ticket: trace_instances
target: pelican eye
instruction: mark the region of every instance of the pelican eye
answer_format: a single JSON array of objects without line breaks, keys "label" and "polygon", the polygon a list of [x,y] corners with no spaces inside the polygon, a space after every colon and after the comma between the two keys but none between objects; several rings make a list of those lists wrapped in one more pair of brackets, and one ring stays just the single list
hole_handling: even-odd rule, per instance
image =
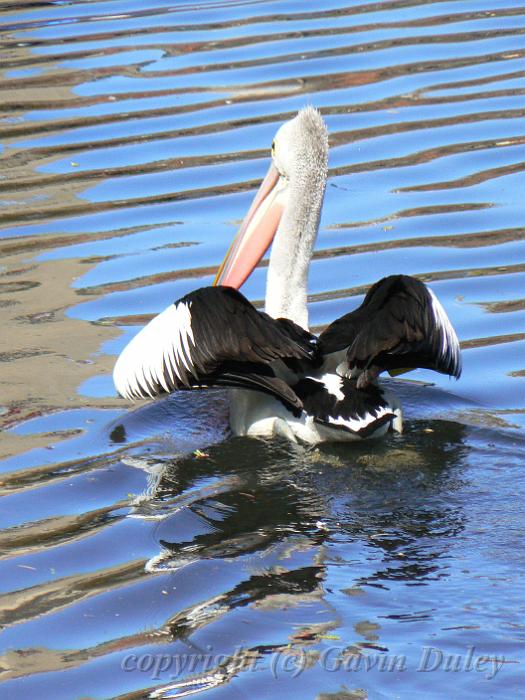
[{"label": "pelican eye", "polygon": [[275,140],[272,141],[271,150],[271,155],[274,156],[275,152]]}]

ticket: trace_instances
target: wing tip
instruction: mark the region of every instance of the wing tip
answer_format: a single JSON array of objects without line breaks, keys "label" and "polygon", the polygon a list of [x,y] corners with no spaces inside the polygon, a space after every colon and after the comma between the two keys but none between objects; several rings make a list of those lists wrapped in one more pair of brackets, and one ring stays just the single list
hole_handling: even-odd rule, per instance
[{"label": "wing tip", "polygon": [[437,329],[440,343],[440,350],[439,354],[440,360],[445,361],[446,365],[445,369],[446,373],[458,380],[461,376],[462,372],[462,360],[460,343],[455,330],[443,306],[436,295],[433,290],[427,287],[430,296],[433,319]]},{"label": "wing tip", "polygon": [[119,396],[130,401],[152,398],[176,389],[179,384],[188,385],[185,369],[189,363],[191,372],[190,342],[194,344],[189,306],[186,302],[180,301],[171,305],[155,317],[138,332],[123,349],[115,364],[113,372],[113,382]]}]

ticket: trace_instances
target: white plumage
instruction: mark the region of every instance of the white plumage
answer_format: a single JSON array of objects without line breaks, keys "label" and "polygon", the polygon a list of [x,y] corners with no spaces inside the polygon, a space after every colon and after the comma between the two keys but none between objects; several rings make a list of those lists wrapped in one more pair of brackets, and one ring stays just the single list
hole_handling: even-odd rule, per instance
[{"label": "white plumage", "polygon": [[192,351],[195,347],[191,318],[190,304],[180,302],[170,306],[150,321],[129,343],[119,357],[114,369],[113,376],[115,387],[121,396],[128,399],[135,399],[147,396],[154,397],[159,392],[154,388],[159,386],[167,392],[179,384],[184,383],[184,378],[178,369],[181,365],[190,373],[195,376],[195,369],[192,362]]},{"label": "white plumage", "polygon": [[342,390],[342,377],[335,373],[326,373],[318,378],[314,377],[308,377],[306,378],[316,379],[323,383],[328,393],[334,396],[338,401],[344,400],[345,396]]},{"label": "white plumage", "polygon": [[431,298],[432,310],[437,328],[441,330],[441,351],[440,356],[442,360],[445,360],[450,357],[456,366],[460,364],[460,345],[455,331],[442,305],[432,290],[433,289],[427,288]]}]

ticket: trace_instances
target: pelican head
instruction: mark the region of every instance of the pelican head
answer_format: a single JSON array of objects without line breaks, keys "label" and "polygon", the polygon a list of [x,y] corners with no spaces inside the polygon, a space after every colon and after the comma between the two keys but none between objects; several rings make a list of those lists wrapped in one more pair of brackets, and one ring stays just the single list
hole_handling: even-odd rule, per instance
[{"label": "pelican head", "polygon": [[[298,270],[309,263],[318,228],[327,175],[328,145],[327,129],[319,112],[309,105],[279,128],[272,143],[270,167],[234,240],[216,276],[214,284],[231,286],[238,289],[250,275],[275,238],[268,276],[268,284],[277,276],[279,290],[286,284],[294,284],[289,267]],[[273,296],[282,296],[283,292],[275,291],[275,282]],[[282,315],[288,315],[280,308],[274,310]],[[270,295],[268,286],[267,307]],[[295,284],[301,284],[298,276]],[[266,309],[273,315],[274,309]],[[288,294],[294,292],[290,286]]]}]

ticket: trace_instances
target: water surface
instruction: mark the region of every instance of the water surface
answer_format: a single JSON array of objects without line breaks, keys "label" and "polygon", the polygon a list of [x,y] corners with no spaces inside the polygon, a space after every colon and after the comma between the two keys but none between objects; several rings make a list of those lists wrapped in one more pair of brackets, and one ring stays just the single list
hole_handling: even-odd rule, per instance
[{"label": "water surface", "polygon": [[[525,5],[509,0],[323,2],[229,0],[209,2],[78,0],[74,2],[0,2],[0,173],[1,453],[0,565],[1,675],[5,697],[106,698],[186,697],[335,699],[522,697],[525,629],[523,572],[525,427],[525,127]],[[210,282],[267,166],[271,140],[278,126],[308,102],[320,108],[330,129],[330,176],[310,282],[310,322],[317,329],[357,305],[369,285],[385,274],[405,272],[430,283],[448,311],[464,347],[464,373],[459,383],[420,370],[395,384],[406,409],[406,433],[380,442],[313,449],[228,437],[225,393],[177,396],[132,408],[115,396],[110,376],[115,357],[142,325],[176,298]],[[261,266],[243,288],[250,300],[264,299],[265,266]]]}]

